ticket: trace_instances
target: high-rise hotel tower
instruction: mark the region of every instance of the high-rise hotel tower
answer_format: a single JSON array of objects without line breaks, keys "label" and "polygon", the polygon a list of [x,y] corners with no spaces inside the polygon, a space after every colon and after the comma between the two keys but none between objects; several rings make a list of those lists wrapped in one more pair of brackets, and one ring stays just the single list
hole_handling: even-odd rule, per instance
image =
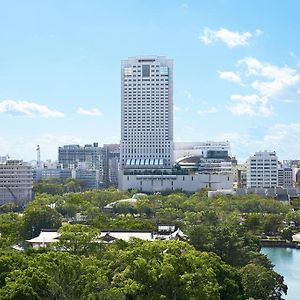
[{"label": "high-rise hotel tower", "polygon": [[123,169],[140,169],[171,168],[173,164],[173,61],[163,56],[139,56],[137,57],[132,57],[122,61],[121,72],[121,163]]}]

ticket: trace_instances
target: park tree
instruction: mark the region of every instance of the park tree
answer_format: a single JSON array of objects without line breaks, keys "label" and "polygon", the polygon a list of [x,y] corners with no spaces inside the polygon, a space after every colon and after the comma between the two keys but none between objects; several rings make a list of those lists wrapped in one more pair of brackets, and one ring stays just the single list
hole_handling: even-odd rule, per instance
[{"label": "park tree", "polygon": [[64,192],[68,193],[71,192],[73,193],[80,192],[82,191],[84,187],[84,183],[81,180],[72,178],[67,178],[69,179],[66,179],[63,185],[63,188]]},{"label": "park tree", "polygon": [[3,299],[54,299],[59,299],[62,292],[62,290],[58,283],[50,276],[40,268],[30,267],[24,270],[15,270],[8,275],[5,286],[0,290],[0,298]]},{"label": "park tree", "polygon": [[71,254],[69,252],[55,251],[46,251],[48,252],[34,254],[31,261],[31,265],[37,267],[41,269],[52,278],[54,279],[57,284],[61,287],[61,295],[59,299],[78,299],[80,298],[77,290],[76,289],[77,283],[82,273],[82,260],[80,256]]},{"label": "park tree", "polygon": [[129,214],[133,215],[137,213],[138,211],[136,207],[135,203],[134,203],[130,201],[122,201],[115,204],[113,209],[114,213],[118,214],[122,214],[125,215]]},{"label": "park tree", "polygon": [[249,214],[244,214],[244,222],[243,224],[246,230],[251,231],[255,233],[259,232],[260,229],[262,225],[263,221],[264,218],[262,214],[256,213],[247,213]]},{"label": "park tree", "polygon": [[265,213],[264,218],[262,225],[262,231],[268,235],[274,235],[279,232],[279,230],[283,225],[284,216],[283,215],[275,214],[266,214]]},{"label": "park tree", "polygon": [[54,195],[62,195],[64,190],[63,188],[63,184],[61,183],[56,182],[52,182],[49,180],[42,180],[34,184],[33,191],[36,193],[40,193],[40,194],[44,193]]},{"label": "park tree", "polygon": [[[195,250],[192,246],[184,242],[176,241],[164,241],[144,242],[136,240],[132,240],[125,249],[121,250],[120,249],[109,251],[103,259],[110,260],[113,256],[116,259],[109,264],[112,286],[122,290],[127,299],[180,299],[184,300],[193,299],[242,299],[242,288],[240,282],[240,276],[235,269],[222,262],[220,258],[213,253],[199,252]],[[115,250],[119,254],[116,257]]]},{"label": "park tree", "polygon": [[86,225],[77,224],[71,225],[72,224],[67,224],[62,226],[59,230],[60,236],[59,240],[55,246],[61,249],[69,252],[75,254],[90,254],[95,248],[97,249],[99,244],[95,240],[99,234],[99,230],[93,227]]},{"label": "park tree", "polygon": [[251,258],[252,258],[251,253],[259,250],[259,243],[257,239],[252,234],[243,233],[237,228],[230,226],[226,224],[222,224],[218,226],[206,226],[202,224],[191,228],[189,236],[191,244],[194,245],[197,250],[202,251],[211,251],[215,253],[221,257],[225,262],[233,266],[242,266],[248,263]]},{"label": "park tree", "polygon": [[291,222],[291,221],[295,222],[296,225],[299,225],[300,223],[300,210],[296,210],[298,211],[293,211],[289,212],[286,216],[286,220],[287,222]]},{"label": "park tree", "polygon": [[289,241],[290,243],[293,239],[293,233],[294,235],[293,231],[289,228],[285,228],[287,229],[283,229],[281,233],[281,237],[285,240]]},{"label": "park tree", "polygon": [[9,246],[21,240],[22,221],[22,217],[19,214],[15,213],[3,213],[5,214],[0,214],[0,234],[1,232],[0,241],[0,246]]},{"label": "park tree", "polygon": [[31,206],[30,204],[25,210],[23,216],[23,238],[31,238],[36,236],[40,233],[41,229],[57,229],[61,226],[62,218],[60,214],[56,210],[49,207],[45,205],[36,205],[33,202]]},{"label": "park tree", "polygon": [[145,217],[150,218],[154,215],[154,211],[155,209],[153,201],[152,201],[147,198],[143,198],[138,200],[135,206],[138,213],[142,216],[147,216]]},{"label": "park tree", "polygon": [[156,211],[156,216],[157,220],[161,223],[172,223],[178,219],[181,219],[183,215],[182,211],[178,209],[169,207],[167,208],[161,208]]},{"label": "park tree", "polygon": [[258,265],[251,263],[242,268],[240,271],[241,272],[242,282],[246,298],[251,298],[265,300],[269,299],[278,300],[282,299],[282,293],[287,293],[287,286],[283,282],[283,277],[279,275],[272,270],[268,269],[263,266]]}]

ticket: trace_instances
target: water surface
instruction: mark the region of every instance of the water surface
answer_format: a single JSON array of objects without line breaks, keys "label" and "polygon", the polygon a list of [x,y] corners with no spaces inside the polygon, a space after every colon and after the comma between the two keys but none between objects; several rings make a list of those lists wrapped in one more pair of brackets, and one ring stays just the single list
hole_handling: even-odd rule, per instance
[{"label": "water surface", "polygon": [[288,287],[288,294],[283,297],[284,299],[289,300],[300,300],[300,249],[282,248],[275,248],[263,247],[261,251],[264,255],[265,253],[275,266],[274,269],[275,271],[284,276],[284,280]]}]

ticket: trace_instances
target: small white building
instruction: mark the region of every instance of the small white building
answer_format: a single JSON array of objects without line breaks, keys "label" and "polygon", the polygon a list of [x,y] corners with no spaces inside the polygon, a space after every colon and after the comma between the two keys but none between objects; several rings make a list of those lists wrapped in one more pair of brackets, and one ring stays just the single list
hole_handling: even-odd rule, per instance
[{"label": "small white building", "polygon": [[[173,227],[174,230],[171,232],[158,232],[138,230],[133,230],[129,231],[125,230],[117,230],[101,231],[100,235],[96,238],[94,242],[103,243],[111,243],[117,240],[122,240],[128,242],[131,238],[135,238],[147,241],[162,240],[187,240],[187,236],[178,228],[177,230]],[[55,230],[49,230],[43,229],[37,237],[27,240],[26,241],[35,249],[50,247],[54,243],[59,241],[60,234]]]},{"label": "small white building", "polygon": [[25,241],[29,243],[30,243],[33,249],[45,248],[49,247],[52,243],[57,242],[59,239],[60,234],[56,231],[58,230],[49,230],[43,229],[37,237],[27,240]]}]

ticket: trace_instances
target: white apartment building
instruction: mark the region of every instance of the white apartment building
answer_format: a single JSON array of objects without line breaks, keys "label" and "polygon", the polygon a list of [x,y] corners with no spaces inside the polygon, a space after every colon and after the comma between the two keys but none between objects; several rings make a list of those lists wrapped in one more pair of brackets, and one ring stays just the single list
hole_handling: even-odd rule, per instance
[{"label": "white apartment building", "polygon": [[278,186],[281,187],[286,188],[290,188],[294,186],[293,175],[293,169],[291,168],[285,167],[281,167],[279,168],[278,169]]},{"label": "white apartment building", "polygon": [[23,205],[32,199],[33,177],[31,166],[25,164],[21,161],[17,160],[7,160],[6,162],[0,165],[0,205],[10,202],[14,202],[20,205]]},{"label": "white apartment building", "polygon": [[163,56],[142,56],[138,57],[132,57],[122,61],[121,70],[121,162],[122,168],[170,168],[173,164],[173,61]]},{"label": "white apartment building", "polygon": [[278,159],[275,152],[261,151],[256,153],[252,156],[250,156],[247,162],[247,188],[269,188],[278,186]]}]

